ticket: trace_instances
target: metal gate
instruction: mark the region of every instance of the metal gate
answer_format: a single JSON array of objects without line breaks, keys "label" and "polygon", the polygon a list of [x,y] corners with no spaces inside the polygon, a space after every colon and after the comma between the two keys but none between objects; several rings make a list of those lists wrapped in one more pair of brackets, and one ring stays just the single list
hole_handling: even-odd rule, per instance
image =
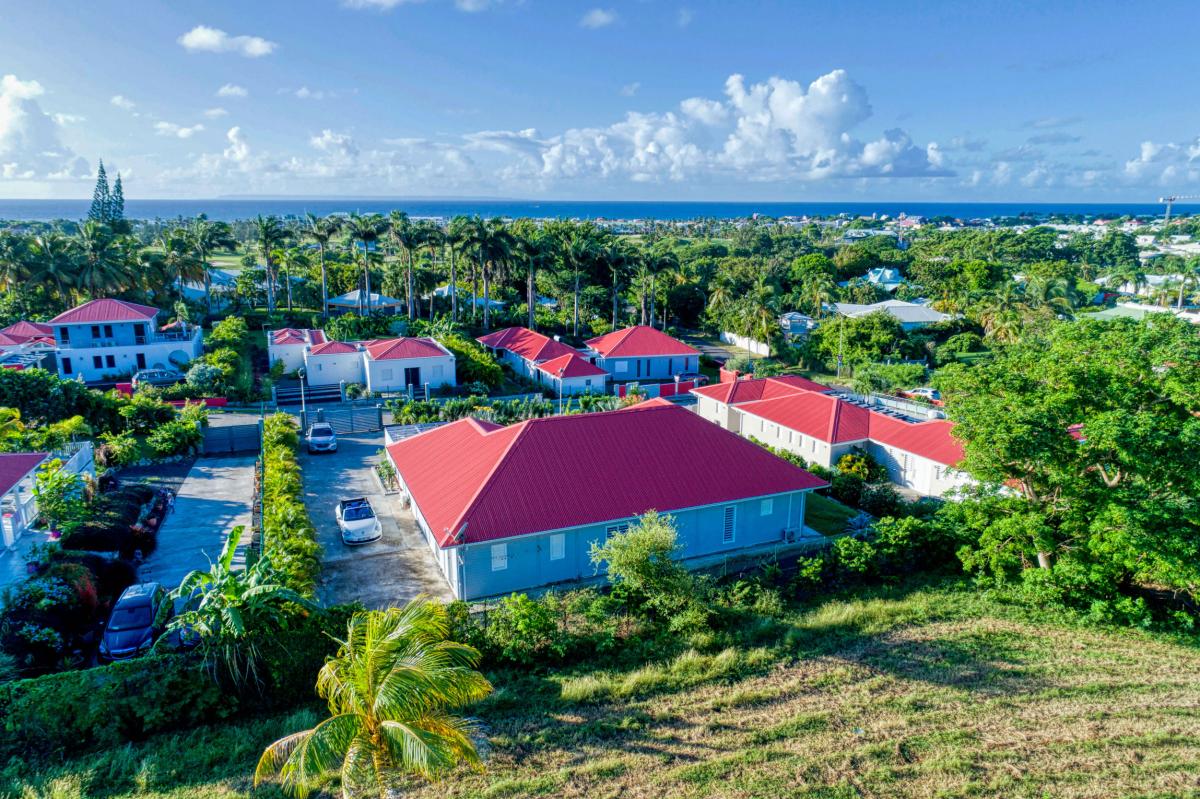
[{"label": "metal gate", "polygon": [[204,456],[217,456],[248,453],[258,453],[261,449],[261,423],[248,423],[223,426],[211,426],[204,429],[201,450]]},{"label": "metal gate", "polygon": [[302,430],[307,430],[309,425],[318,422],[330,423],[336,433],[341,434],[364,432],[373,432],[382,430],[382,410],[379,406],[365,407],[352,407],[324,408],[313,411],[302,412],[300,416]]}]

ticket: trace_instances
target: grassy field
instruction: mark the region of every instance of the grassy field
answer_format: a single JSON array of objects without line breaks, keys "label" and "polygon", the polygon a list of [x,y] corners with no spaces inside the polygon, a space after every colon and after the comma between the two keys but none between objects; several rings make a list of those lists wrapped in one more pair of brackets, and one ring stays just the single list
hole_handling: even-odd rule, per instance
[{"label": "grassy field", "polygon": [[845,532],[846,523],[858,515],[858,511],[834,499],[811,492],[807,497],[806,504],[805,523],[822,534],[832,536]]},{"label": "grassy field", "polygon": [[[722,651],[696,652],[628,671],[573,670],[495,674],[498,692],[478,709],[488,726],[491,750],[487,773],[456,775],[437,785],[412,784],[407,795],[421,799],[529,797],[846,797],[1175,797],[1200,795],[1200,655],[1195,642],[1136,632],[1081,629],[990,598],[963,583],[876,592],[872,597],[824,601],[746,632],[746,646]],[[320,716],[308,709],[290,715],[183,733],[49,767],[14,762],[6,768],[0,790],[19,797],[249,797],[249,776],[260,747],[274,737],[314,723]],[[253,795],[278,796],[274,788]]]}]

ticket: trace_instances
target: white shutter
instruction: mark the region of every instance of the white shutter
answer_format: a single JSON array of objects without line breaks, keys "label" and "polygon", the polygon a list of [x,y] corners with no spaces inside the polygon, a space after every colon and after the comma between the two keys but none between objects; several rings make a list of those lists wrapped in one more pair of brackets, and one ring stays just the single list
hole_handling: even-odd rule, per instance
[{"label": "white shutter", "polygon": [[562,560],[565,556],[565,534],[554,534],[550,536],[550,560]]},{"label": "white shutter", "polygon": [[507,569],[507,545],[503,543],[491,545],[491,565],[492,571],[501,571]]},{"label": "white shutter", "polygon": [[722,542],[726,544],[733,543],[735,539],[735,528],[736,506],[731,506],[724,507]]},{"label": "white shutter", "polygon": [[760,501],[760,516],[770,516],[773,512],[773,498],[767,498]]}]

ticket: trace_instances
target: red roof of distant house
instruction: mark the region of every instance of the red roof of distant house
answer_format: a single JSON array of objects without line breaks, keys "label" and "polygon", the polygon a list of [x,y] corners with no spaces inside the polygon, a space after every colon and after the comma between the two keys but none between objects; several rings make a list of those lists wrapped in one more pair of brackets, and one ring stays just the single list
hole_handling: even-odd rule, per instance
[{"label": "red roof of distant house", "polygon": [[442,357],[447,354],[435,341],[429,338],[410,338],[403,337],[399,338],[372,341],[367,343],[368,356],[373,360],[387,360],[434,357]]},{"label": "red roof of distant house", "polygon": [[18,346],[27,342],[28,339],[10,336],[0,332],[0,346]]},{"label": "red roof of distant house", "polygon": [[48,453],[41,452],[33,453],[10,453],[0,454],[0,497],[10,490],[26,475],[48,457]]},{"label": "red roof of distant house", "polygon": [[41,340],[53,343],[53,331],[50,325],[25,321],[21,321],[0,330],[1,334],[22,343],[35,340]]},{"label": "red roof of distant house", "polygon": [[477,341],[492,349],[505,349],[533,362],[553,359],[577,353],[574,349],[554,339],[523,327],[510,327],[478,338]]},{"label": "red roof of distant house", "polygon": [[358,348],[354,345],[349,343],[337,341],[330,341],[310,347],[309,356],[314,356],[353,353],[358,352]]},{"label": "red roof of distant house", "polygon": [[273,345],[299,345],[306,344],[307,340],[302,330],[290,328],[284,328],[273,331],[271,341]]},{"label": "red roof of distant house", "polygon": [[[537,368],[548,375],[565,378],[604,376],[608,374],[576,353],[570,353],[538,364]],[[561,376],[558,371],[562,370]]]},{"label": "red roof of distant house", "polygon": [[159,313],[159,309],[126,301],[107,298],[92,300],[56,316],[48,324],[55,325],[106,322],[141,321],[151,319]]},{"label": "red roof of distant house", "polygon": [[738,409],[828,443],[836,444],[868,439],[870,424],[870,413],[866,408],[850,403],[828,394],[805,391],[788,396],[737,405]]},{"label": "red roof of distant house", "polygon": [[463,542],[472,543],[635,517],[653,508],[663,512],[821,487],[827,483],[679,406],[648,402],[620,411],[534,419],[503,428],[466,418],[390,445],[388,452],[440,546],[452,545],[456,534],[466,526]]},{"label": "red roof of distant house", "polygon": [[808,391],[817,392],[830,391],[829,387],[797,375],[732,381],[705,386],[692,389],[692,393],[713,399],[726,404],[736,404],[780,397]]},{"label": "red roof of distant house", "polygon": [[652,327],[639,325],[612,332],[587,341],[587,346],[604,357],[630,357],[683,356],[698,355],[699,351],[684,343]]}]

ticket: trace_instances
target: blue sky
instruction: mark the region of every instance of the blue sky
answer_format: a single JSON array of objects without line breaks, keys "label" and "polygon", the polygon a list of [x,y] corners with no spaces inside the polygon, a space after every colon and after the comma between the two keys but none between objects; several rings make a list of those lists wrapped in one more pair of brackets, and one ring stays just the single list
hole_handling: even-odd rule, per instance
[{"label": "blue sky", "polygon": [[256,194],[322,196],[478,196],[567,199],[1151,201],[1163,192],[1200,193],[1200,94],[1195,3],[1053,2],[788,2],[496,0],[340,0],[68,3],[7,1],[0,30],[0,197],[87,197],[97,157],[125,177],[128,196],[147,198]]}]

